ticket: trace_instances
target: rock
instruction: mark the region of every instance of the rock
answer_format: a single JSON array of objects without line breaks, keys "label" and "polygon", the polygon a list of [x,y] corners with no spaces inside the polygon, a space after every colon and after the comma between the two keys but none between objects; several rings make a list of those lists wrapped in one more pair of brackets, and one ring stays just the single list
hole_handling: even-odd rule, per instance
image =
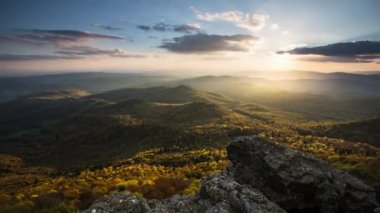
[{"label": "rock", "polygon": [[180,213],[249,213],[253,212],[268,213],[286,213],[275,204],[270,201],[260,192],[247,185],[241,185],[226,175],[220,174],[215,174],[204,179],[200,190],[195,197],[180,195],[176,195],[166,199],[160,200],[147,200],[143,198],[139,198],[128,192],[119,193],[107,196],[95,202],[85,213],[117,213],[121,212],[132,213],[173,213],[177,212]]},{"label": "rock", "polygon": [[166,212],[170,213],[174,212],[185,213],[190,213],[197,212],[198,208],[193,199],[193,197],[184,195],[175,195],[171,197],[161,200],[156,200],[152,202],[149,202],[151,207],[151,211],[148,212],[151,213],[159,213]]},{"label": "rock", "polygon": [[145,199],[126,192],[106,196],[96,201],[85,213],[116,213],[120,212],[133,213],[251,213],[279,213],[292,212],[323,213],[342,212],[346,213],[353,212],[379,212],[374,189],[353,176],[332,167],[325,162],[317,159],[311,155],[291,150],[279,145],[270,143],[254,136],[236,138],[227,148],[228,157],[231,162],[230,168],[224,174],[214,174],[203,178],[201,187],[195,197],[177,195],[161,200]]},{"label": "rock", "polygon": [[139,198],[132,194],[128,192],[124,192],[122,193],[118,193],[105,196],[104,197],[100,199],[95,201],[90,208],[82,212],[89,213],[107,213],[111,212],[116,213],[142,213],[147,212],[151,209],[144,198]]},{"label": "rock", "polygon": [[196,202],[201,208],[197,212],[208,212],[245,213],[255,212],[268,213],[285,213],[285,211],[280,208],[274,203],[268,200],[261,192],[246,185],[241,185],[228,176],[223,174],[214,174],[204,179],[200,190],[196,196]]},{"label": "rock", "polygon": [[236,138],[227,148],[228,157],[232,164],[229,170],[229,174],[238,182],[244,184],[248,184],[253,188],[260,190],[266,197],[287,211],[292,212],[373,212],[377,205],[375,190],[358,179],[346,173],[336,169],[321,160],[314,158],[312,155],[290,150],[280,145],[273,144],[254,136]]}]

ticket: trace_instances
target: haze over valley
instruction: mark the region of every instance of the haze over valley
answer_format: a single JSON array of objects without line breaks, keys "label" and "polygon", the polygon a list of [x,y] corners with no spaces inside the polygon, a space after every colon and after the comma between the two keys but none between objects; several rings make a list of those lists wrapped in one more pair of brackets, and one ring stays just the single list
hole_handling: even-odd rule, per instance
[{"label": "haze over valley", "polygon": [[374,0],[320,1],[276,1],[272,0],[206,1],[100,1],[6,1],[0,3],[0,212],[192,212],[196,213],[211,212],[375,212],[379,210],[380,188],[380,52],[379,2]]}]

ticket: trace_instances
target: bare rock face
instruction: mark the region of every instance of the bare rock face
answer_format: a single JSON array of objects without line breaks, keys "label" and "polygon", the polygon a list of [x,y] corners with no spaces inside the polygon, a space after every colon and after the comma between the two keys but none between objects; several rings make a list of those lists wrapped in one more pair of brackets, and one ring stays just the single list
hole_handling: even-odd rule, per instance
[{"label": "bare rock face", "polygon": [[247,184],[261,191],[270,200],[289,212],[373,212],[377,205],[375,191],[373,188],[365,184],[360,180],[346,173],[332,167],[325,162],[315,158],[308,154],[303,153],[291,150],[279,145],[273,144],[254,136],[236,138],[227,148],[228,157],[232,164],[229,173],[238,183]]},{"label": "bare rock face", "polygon": [[268,213],[286,213],[283,209],[279,208],[276,204],[270,201],[258,190],[246,185],[242,185],[238,183],[230,177],[225,175],[215,174],[205,179],[204,180],[201,188],[196,197],[196,202],[199,206],[199,210],[196,212],[205,212],[209,213],[214,212],[239,213],[249,213],[253,212]]},{"label": "bare rock face", "polygon": [[323,161],[317,159],[308,154],[290,150],[280,145],[273,144],[254,136],[236,138],[227,148],[228,156],[231,162],[231,167],[223,174],[215,174],[203,179],[201,188],[195,197],[177,195],[161,200],[148,200],[134,195],[128,192],[118,193],[106,196],[96,201],[89,209],[83,212],[90,213],[170,213],[174,212],[185,213],[282,213],[286,212],[327,213],[374,212],[378,205],[375,198],[375,190],[358,179],[346,173],[332,167]]},{"label": "bare rock face", "polygon": [[123,212],[128,213],[140,213],[147,212],[151,209],[150,208],[147,203],[147,201],[143,198],[139,198],[128,192],[124,192],[126,193],[119,193],[106,196],[95,201],[89,209],[82,212],[91,213],[107,213],[112,212],[119,213]]},{"label": "bare rock face", "polygon": [[107,196],[96,201],[89,209],[83,212],[90,213],[106,213],[110,212],[115,213],[169,213],[173,212],[186,213],[249,213],[253,212],[268,213],[284,213],[286,212],[272,202],[267,199],[261,192],[250,187],[239,184],[228,176],[221,174],[215,174],[204,179],[201,189],[195,197],[191,197],[182,195],[176,195],[170,198],[159,200],[147,200],[143,198],[139,198],[128,192],[119,193]]}]

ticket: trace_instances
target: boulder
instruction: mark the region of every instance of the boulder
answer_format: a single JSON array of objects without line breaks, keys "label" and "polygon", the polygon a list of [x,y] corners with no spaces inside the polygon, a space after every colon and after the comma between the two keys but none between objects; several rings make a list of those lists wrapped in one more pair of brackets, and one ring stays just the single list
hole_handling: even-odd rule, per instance
[{"label": "boulder", "polygon": [[377,205],[375,190],[358,179],[347,173],[334,168],[323,161],[316,158],[309,154],[291,150],[281,145],[271,143],[254,136],[236,138],[227,148],[228,158],[232,163],[228,173],[238,182],[242,184],[248,184],[253,188],[260,190],[267,198],[289,212],[373,212]]},{"label": "boulder", "polygon": [[285,213],[285,211],[269,200],[258,190],[246,185],[241,185],[230,177],[224,174],[214,174],[204,179],[200,190],[196,196],[196,203],[199,207],[198,212],[204,212],[208,213],[215,212],[238,213],[249,213],[253,212],[268,213]]},{"label": "boulder", "polygon": [[150,208],[146,200],[143,198],[136,197],[136,196],[129,192],[125,192],[121,193],[117,193],[105,196],[97,200],[92,204],[90,208],[82,212],[89,213],[111,213],[109,212],[118,213],[140,213],[149,212]]},{"label": "boulder", "polygon": [[213,213],[249,213],[253,212],[268,213],[284,213],[286,212],[269,200],[260,192],[247,185],[241,185],[228,176],[221,174],[214,174],[204,179],[200,190],[195,197],[180,195],[175,195],[169,198],[158,200],[149,200],[138,197],[128,192],[122,192],[106,196],[94,202],[93,206],[82,212],[87,213],[164,213]]},{"label": "boulder", "polygon": [[128,192],[115,193],[104,197],[96,201],[85,213],[116,213],[120,212],[133,213],[170,213],[174,212],[185,213],[269,213],[302,212],[309,213],[318,212],[325,213],[378,212],[375,190],[358,179],[329,165],[325,162],[316,158],[309,154],[291,150],[281,145],[271,143],[254,136],[236,138],[227,148],[228,157],[232,164],[224,174],[214,174],[203,178],[201,187],[195,197],[183,195],[176,195],[162,200],[146,199],[134,195]]}]

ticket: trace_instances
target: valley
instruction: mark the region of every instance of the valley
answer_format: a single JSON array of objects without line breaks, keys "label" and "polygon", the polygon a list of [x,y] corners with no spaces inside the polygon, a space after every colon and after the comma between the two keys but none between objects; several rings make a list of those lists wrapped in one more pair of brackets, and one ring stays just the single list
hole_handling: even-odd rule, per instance
[{"label": "valley", "polygon": [[[339,98],[316,92],[311,93],[286,91],[270,85],[269,80],[263,80],[267,86],[257,86],[257,81],[238,77],[198,77],[191,79],[156,79],[151,76],[137,77],[126,74],[111,81],[119,82],[124,79],[123,83],[107,87],[111,80],[104,81],[98,88],[94,86],[99,79],[93,80],[92,74],[57,76],[57,78],[69,78],[69,82],[86,79],[87,84],[80,86],[62,81],[56,87],[39,91],[43,83],[38,82],[30,87],[39,88],[29,93],[8,89],[9,99],[0,105],[0,198],[1,212],[46,211],[71,211],[88,208],[94,200],[106,194],[126,190],[147,198],[165,198],[175,194],[194,195],[200,186],[201,178],[215,172],[220,173],[229,165],[225,148],[236,136],[257,135],[273,143],[282,144],[292,149],[309,153],[328,162],[333,166],[348,172],[378,189],[380,185],[380,152],[378,141],[380,98],[370,92],[365,98]],[[330,79],[345,82],[346,78],[331,74]],[[346,87],[338,87],[339,94],[347,94]],[[370,91],[375,91],[378,85],[374,84]],[[53,75],[39,78],[55,78]]]}]

